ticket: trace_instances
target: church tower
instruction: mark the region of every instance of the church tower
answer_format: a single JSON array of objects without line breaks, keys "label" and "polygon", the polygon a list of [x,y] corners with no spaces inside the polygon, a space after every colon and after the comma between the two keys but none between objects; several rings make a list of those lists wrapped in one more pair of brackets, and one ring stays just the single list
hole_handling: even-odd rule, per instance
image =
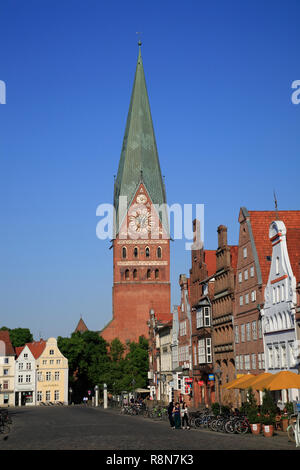
[{"label": "church tower", "polygon": [[113,244],[113,318],[100,333],[103,338],[109,342],[118,337],[123,344],[128,341],[137,341],[140,335],[148,336],[148,322],[150,309],[154,310],[157,316],[162,319],[170,317],[170,253],[168,220],[167,216],[165,188],[161,173],[149,102],[141,53],[141,44],[139,41],[139,51],[133,87],[117,175],[114,188],[114,204],[116,217]]}]

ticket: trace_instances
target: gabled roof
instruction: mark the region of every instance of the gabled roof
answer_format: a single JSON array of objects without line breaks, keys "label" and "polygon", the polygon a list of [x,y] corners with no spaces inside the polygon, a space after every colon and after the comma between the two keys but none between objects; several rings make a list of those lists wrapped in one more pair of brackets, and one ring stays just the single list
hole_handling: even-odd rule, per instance
[{"label": "gabled roof", "polygon": [[[296,228],[300,229],[300,211],[249,211],[245,208],[241,208],[245,217],[249,217],[254,241],[259,262],[261,273],[262,283],[266,284],[268,280],[270,265],[270,261],[268,261],[267,256],[272,256],[272,245],[269,238],[269,225],[275,220],[282,220],[286,226],[287,232],[287,242],[288,244],[289,230]],[[295,271],[293,275],[298,276]],[[290,257],[294,256],[289,252]]]},{"label": "gabled roof", "polygon": [[287,230],[286,239],[289,258],[294,276],[295,276],[297,284],[300,280],[300,265],[299,267],[300,259],[300,226],[297,230],[297,228],[291,228]]},{"label": "gabled roof", "polygon": [[127,207],[128,209],[140,183],[143,182],[154,205],[166,203],[165,188],[162,178],[153,126],[146,84],[140,47],[139,51],[134,82],[124,136],[117,177],[115,181],[114,196],[114,205],[116,212],[116,236],[119,230],[118,224],[119,212],[119,196],[127,196]]},{"label": "gabled roof", "polygon": [[216,271],[216,250],[204,250],[205,262],[207,270],[207,277],[211,277]]},{"label": "gabled roof", "polygon": [[28,347],[32,354],[35,359],[38,359],[44,350],[46,346],[46,340],[45,342],[42,338],[40,341],[30,342],[32,343],[27,343],[23,346],[14,348],[16,349],[17,358],[18,357],[26,346]]},{"label": "gabled roof", "polygon": [[15,355],[15,351],[11,343],[9,332],[8,330],[0,330],[0,341],[3,341],[5,345],[5,351],[3,351],[6,357],[7,356],[13,356]]},{"label": "gabled roof", "polygon": [[238,255],[238,245],[232,245],[230,246],[231,262],[231,267],[234,268],[235,271],[237,267]]}]

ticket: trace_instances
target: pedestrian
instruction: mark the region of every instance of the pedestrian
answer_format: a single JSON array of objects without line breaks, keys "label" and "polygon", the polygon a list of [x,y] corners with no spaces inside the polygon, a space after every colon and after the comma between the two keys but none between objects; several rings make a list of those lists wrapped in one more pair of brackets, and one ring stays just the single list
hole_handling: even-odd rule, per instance
[{"label": "pedestrian", "polygon": [[181,429],[181,423],[180,410],[180,406],[179,402],[176,402],[174,407],[173,409],[173,413],[174,419],[175,429]]},{"label": "pedestrian", "polygon": [[175,424],[173,416],[174,403],[173,399],[169,404],[168,407],[167,412],[168,410],[168,415],[171,428],[174,429],[175,429]]},{"label": "pedestrian", "polygon": [[[188,408],[185,402],[183,402],[181,410],[181,414],[182,424],[183,429],[190,429],[189,422],[189,413]],[[186,427],[185,425],[186,423]]]}]

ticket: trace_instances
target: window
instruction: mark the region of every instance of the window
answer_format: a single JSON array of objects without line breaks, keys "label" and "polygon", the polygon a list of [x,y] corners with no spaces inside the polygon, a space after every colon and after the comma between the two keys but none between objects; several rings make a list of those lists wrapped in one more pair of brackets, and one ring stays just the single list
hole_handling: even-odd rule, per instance
[{"label": "window", "polygon": [[280,301],[280,285],[278,285],[277,288],[277,300],[276,298],[278,304]]},{"label": "window", "polygon": [[122,258],[125,259],[127,258],[127,251],[126,247],[122,247]]},{"label": "window", "polygon": [[240,370],[244,369],[243,362],[243,355],[238,356],[240,357],[240,361],[239,359],[240,365]]},{"label": "window", "polygon": [[23,363],[19,363],[18,369],[21,370],[23,370]]},{"label": "window", "polygon": [[27,370],[31,370],[31,363],[29,362],[27,363],[26,364],[26,368]]},{"label": "window", "polygon": [[245,326],[243,323],[241,326],[241,342],[245,342]]},{"label": "window", "polygon": [[240,361],[239,360],[240,356],[238,356],[240,355],[236,356],[236,359],[235,364],[236,370],[239,370],[240,366],[239,368],[240,364]]},{"label": "window", "polygon": [[56,371],[55,374],[55,380],[58,381],[60,377],[60,375],[59,371]]},{"label": "window", "polygon": [[281,344],[281,366],[282,368],[286,368],[287,366],[287,359],[286,350],[286,346],[285,344]]},{"label": "window", "polygon": [[244,273],[244,279],[247,280],[248,280],[248,270],[245,270]]},{"label": "window", "polygon": [[61,364],[59,363],[61,362],[59,358],[57,361],[56,359],[56,364]]},{"label": "window", "polygon": [[240,296],[240,306],[243,306],[243,296]]},{"label": "window", "polygon": [[51,366],[52,365],[54,364],[54,360],[51,360],[49,361]]},{"label": "window", "polygon": [[47,363],[47,360],[43,360],[42,363],[44,365],[48,364]]},{"label": "window", "polygon": [[279,348],[277,344],[274,348],[274,366],[275,368],[279,368],[280,366],[280,359]]},{"label": "window", "polygon": [[42,391],[37,391],[37,400],[38,402],[42,401]]},{"label": "window", "polygon": [[245,296],[245,304],[249,304],[249,295],[248,292]]},{"label": "window", "polygon": [[30,383],[31,381],[31,375],[26,375],[25,379],[26,383]]},{"label": "window", "polygon": [[254,321],[252,323],[252,338],[253,340],[257,340],[257,323],[258,322]]},{"label": "window", "polygon": [[54,351],[55,350],[51,349],[50,348],[49,355],[54,355]]},{"label": "window", "polygon": [[126,269],[125,272],[125,280],[129,280],[129,269]]},{"label": "window", "polygon": [[162,251],[161,247],[158,247],[157,250],[157,257],[160,258],[162,257]]},{"label": "window", "polygon": [[155,272],[155,279],[159,279],[159,269],[156,269]]},{"label": "window", "polygon": [[149,258],[150,256],[150,251],[149,247],[146,247],[145,252],[146,257]]},{"label": "window", "polygon": [[251,300],[252,302],[256,301],[256,291],[255,290],[251,292]]},{"label": "window", "polygon": [[151,271],[149,268],[147,271],[147,279],[151,279]]},{"label": "window", "polygon": [[203,327],[203,313],[202,309],[198,310],[197,309],[196,316],[196,328],[200,328]]},{"label": "window", "polygon": [[137,271],[135,268],[133,271],[133,279],[135,279],[136,281],[137,277]]},{"label": "window", "polygon": [[4,364],[8,364],[9,362],[9,358],[5,357],[4,360]]},{"label": "window", "polygon": [[255,370],[256,368],[256,355],[254,352],[252,355],[252,369]]},{"label": "window", "polygon": [[3,369],[3,375],[8,375],[9,371],[9,369]]},{"label": "window", "polygon": [[49,372],[46,372],[46,381],[51,381],[51,372],[47,371]]},{"label": "window", "polygon": [[250,269],[250,276],[253,277],[254,277],[254,266],[251,266]]},{"label": "window", "polygon": [[261,353],[258,353],[258,369],[261,370],[262,368],[262,362]]},{"label": "window", "polygon": [[199,340],[198,341],[198,356],[199,364],[202,364],[206,362],[205,349],[205,340],[203,339]]},{"label": "window", "polygon": [[24,358],[28,358],[28,353],[24,353],[24,357],[23,355]]},{"label": "window", "polygon": [[251,339],[251,332],[250,323],[247,323],[246,325],[246,329],[247,341],[250,341]]},{"label": "window", "polygon": [[9,382],[7,381],[3,381],[3,390],[8,390],[9,386]]},{"label": "window", "polygon": [[288,343],[289,351],[289,365],[290,367],[295,365],[296,361],[295,362],[294,351],[294,342],[290,342]]},{"label": "window", "polygon": [[186,335],[186,321],[182,321],[184,322],[180,322],[180,336],[182,336]]},{"label": "window", "polygon": [[273,360],[273,351],[271,346],[268,346],[268,357],[269,367],[270,369],[274,367]]},{"label": "window", "polygon": [[239,342],[239,328],[237,324],[235,327],[235,343],[238,344]]},{"label": "window", "polygon": [[50,391],[46,391],[46,401],[50,401],[51,394]]},{"label": "window", "polygon": [[210,326],[210,308],[208,307],[204,307],[204,326]]},{"label": "window", "polygon": [[138,249],[136,246],[134,249],[134,257],[137,258],[138,256]]},{"label": "window", "polygon": [[37,380],[40,381],[44,380],[43,379],[43,377],[42,372],[38,372],[37,376]]},{"label": "window", "polygon": [[245,370],[250,370],[250,355],[246,355],[244,356],[245,360]]},{"label": "window", "polygon": [[211,342],[211,338],[206,338],[206,351],[207,359],[207,363],[211,363],[212,361],[212,353]]},{"label": "window", "polygon": [[261,340],[262,336],[262,321],[260,318],[258,321],[258,336]]},{"label": "window", "polygon": [[247,247],[243,248],[243,257],[246,258],[247,258]]},{"label": "window", "polygon": [[18,383],[23,383],[23,375],[19,375],[18,378]]},{"label": "window", "polygon": [[59,400],[59,390],[55,390],[54,393],[54,400]]},{"label": "window", "polygon": [[242,281],[242,272],[239,272],[238,279],[240,284]]}]

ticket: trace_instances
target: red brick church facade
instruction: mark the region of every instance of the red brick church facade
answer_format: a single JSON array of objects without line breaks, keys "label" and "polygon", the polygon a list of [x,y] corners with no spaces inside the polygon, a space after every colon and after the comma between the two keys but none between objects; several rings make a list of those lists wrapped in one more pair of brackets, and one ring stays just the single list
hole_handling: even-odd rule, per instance
[{"label": "red brick church facade", "polygon": [[[165,189],[161,174],[145,80],[140,49],[123,144],[114,191],[114,207],[116,212],[115,235],[112,241],[113,253],[113,318],[100,333],[106,341],[110,342],[115,338],[119,338],[123,344],[132,341],[138,341],[139,336],[143,335],[148,338],[149,330],[148,324],[150,311],[152,308],[157,316],[169,314],[170,310],[170,254],[168,225],[165,206],[166,202]],[[125,204],[125,210],[122,211],[121,197],[126,197]]]}]

